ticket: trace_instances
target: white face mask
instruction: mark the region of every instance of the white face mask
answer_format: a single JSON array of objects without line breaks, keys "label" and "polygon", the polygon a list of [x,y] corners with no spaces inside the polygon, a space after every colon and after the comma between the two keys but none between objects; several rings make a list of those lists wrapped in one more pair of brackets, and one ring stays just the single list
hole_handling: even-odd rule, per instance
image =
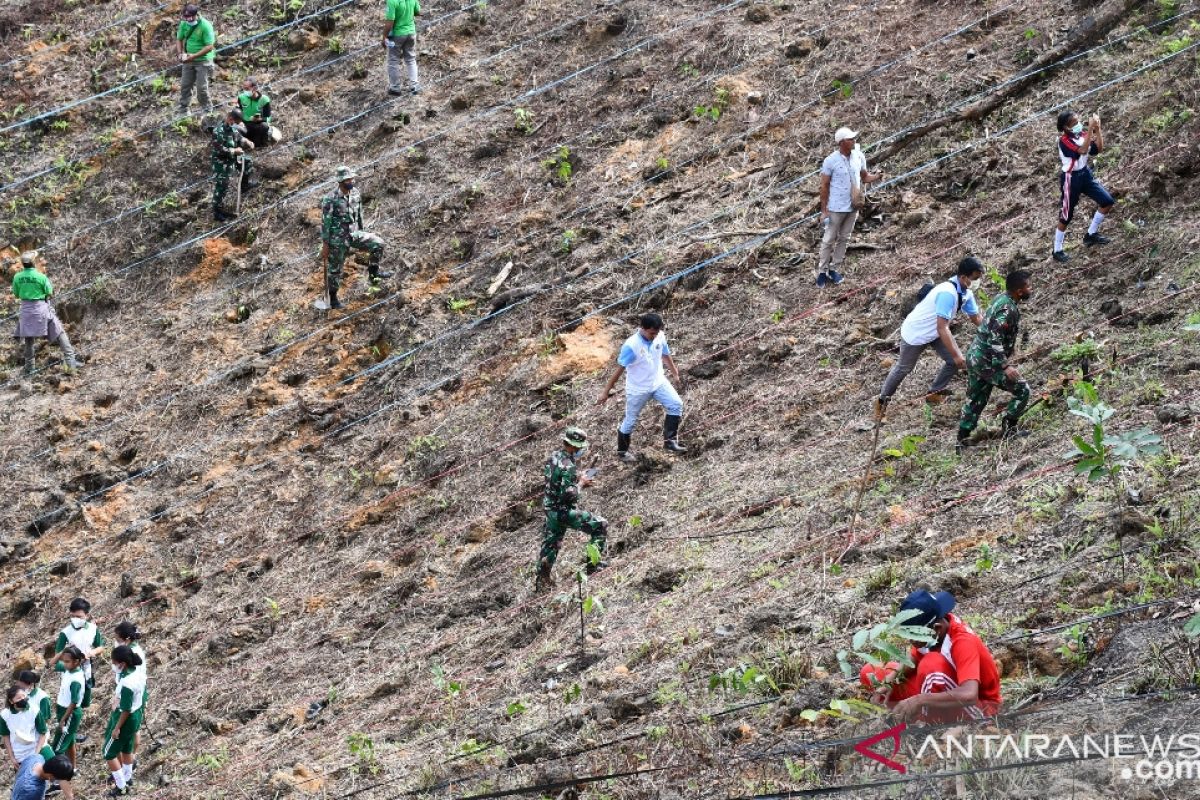
[{"label": "white face mask", "polygon": [[971,281],[968,285],[968,289],[975,291],[981,287],[982,283],[982,278]]},{"label": "white face mask", "polygon": [[75,629],[78,630],[82,629],[87,623],[87,619],[76,617],[72,617],[70,621],[71,626]]}]

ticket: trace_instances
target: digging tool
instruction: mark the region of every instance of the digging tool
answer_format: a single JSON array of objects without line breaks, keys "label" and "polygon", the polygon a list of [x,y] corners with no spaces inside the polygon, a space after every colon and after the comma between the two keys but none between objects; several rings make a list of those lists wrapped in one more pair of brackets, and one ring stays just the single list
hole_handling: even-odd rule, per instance
[{"label": "digging tool", "polygon": [[240,215],[240,207],[242,195],[242,186],[244,181],[245,171],[245,160],[239,157],[239,177],[236,195],[235,210],[235,216]]},{"label": "digging tool", "polygon": [[324,312],[330,310],[330,300],[328,279],[325,273],[325,264],[327,257],[327,251],[324,246],[321,251],[321,256],[318,261],[320,278],[324,286],[324,290],[323,297],[318,299],[313,302],[313,307],[318,310]]},{"label": "digging tool", "polygon": [[856,496],[849,528],[849,537],[850,544],[847,549],[852,545],[862,500],[868,481],[871,468],[877,451],[883,420],[883,416],[877,416],[875,422],[872,443],[869,455],[864,467]]}]

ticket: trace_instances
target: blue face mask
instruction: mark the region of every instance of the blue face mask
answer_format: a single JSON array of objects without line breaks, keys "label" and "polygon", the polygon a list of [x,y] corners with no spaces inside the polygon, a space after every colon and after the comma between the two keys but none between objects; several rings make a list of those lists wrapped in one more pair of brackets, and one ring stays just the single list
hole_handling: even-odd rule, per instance
[{"label": "blue face mask", "polygon": [[1071,128],[1071,132],[1076,135],[1078,135],[1082,133],[1084,129],[1084,126],[1082,122],[1078,122]]}]

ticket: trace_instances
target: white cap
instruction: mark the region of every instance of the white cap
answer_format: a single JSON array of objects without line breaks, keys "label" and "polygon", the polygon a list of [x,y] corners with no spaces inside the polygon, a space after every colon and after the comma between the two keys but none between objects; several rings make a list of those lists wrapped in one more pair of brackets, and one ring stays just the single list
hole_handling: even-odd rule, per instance
[{"label": "white cap", "polygon": [[855,139],[858,137],[859,133],[847,127],[840,127],[835,133],[835,143],[839,143],[846,139]]},{"label": "white cap", "polygon": [[20,259],[23,265],[34,265],[39,254],[35,249],[30,251],[21,252]]}]

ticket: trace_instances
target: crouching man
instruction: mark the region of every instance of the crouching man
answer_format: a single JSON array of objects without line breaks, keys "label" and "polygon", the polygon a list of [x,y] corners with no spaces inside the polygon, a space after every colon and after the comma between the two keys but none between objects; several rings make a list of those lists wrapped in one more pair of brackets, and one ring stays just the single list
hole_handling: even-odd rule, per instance
[{"label": "crouching man", "polygon": [[955,598],[947,591],[932,593],[926,590],[916,590],[901,603],[900,611],[913,610],[920,612],[906,622],[910,625],[928,627],[935,640],[924,647],[912,649],[913,668],[901,668],[893,661],[882,667],[866,664],[859,674],[864,685],[878,689],[872,701],[887,705],[894,717],[903,722],[919,721],[934,724],[987,719],[998,713],[1001,701],[999,675],[992,655],[979,636],[951,612],[956,604]]}]

